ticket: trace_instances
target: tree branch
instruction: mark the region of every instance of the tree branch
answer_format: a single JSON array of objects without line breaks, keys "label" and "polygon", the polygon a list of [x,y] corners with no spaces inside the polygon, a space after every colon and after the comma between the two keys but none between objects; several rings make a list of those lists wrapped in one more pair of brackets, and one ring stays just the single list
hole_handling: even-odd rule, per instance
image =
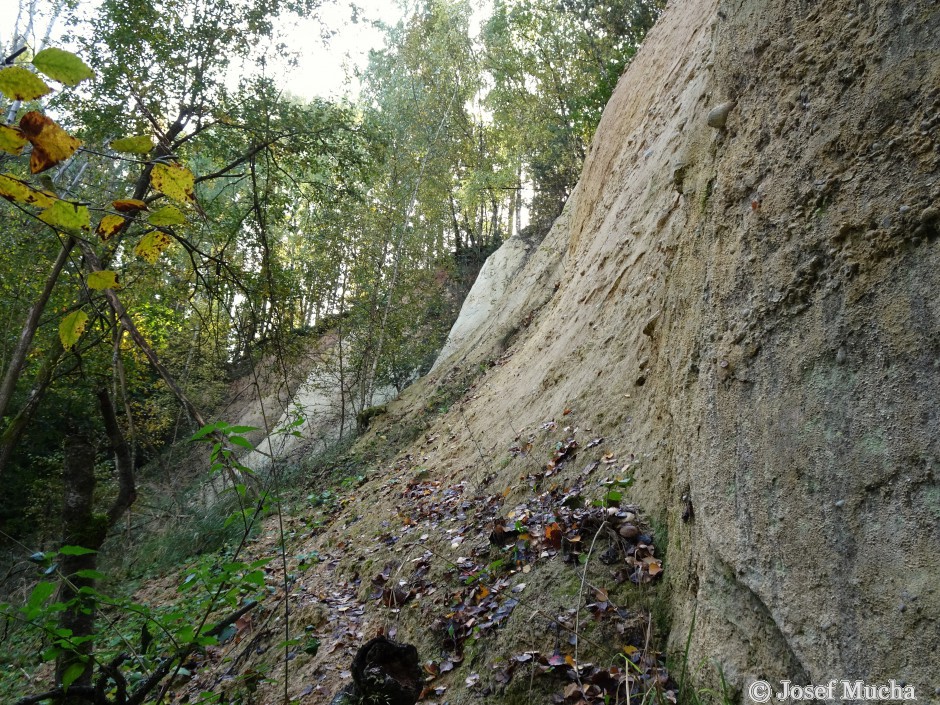
[{"label": "tree branch", "polygon": [[7,407],[23,369],[28,351],[39,325],[40,318],[46,306],[60,274],[76,242],[75,238],[69,237],[63,242],[57,257],[47,278],[43,289],[38,298],[31,307],[0,387],[0,419],[5,416]]},{"label": "tree branch", "polygon": [[137,495],[134,476],[133,461],[128,444],[118,424],[115,409],[109,394],[105,388],[100,388],[97,393],[101,413],[106,432],[115,454],[115,463],[118,480],[118,494],[108,512],[109,525],[114,526],[124,513],[133,503]]},{"label": "tree branch", "polygon": [[[122,326],[131,336],[135,343],[148,360],[150,364],[171,390],[196,424],[201,427],[207,425],[200,412],[190,400],[170,373],[159,360],[156,354],[132,321],[123,305],[113,289],[106,289],[104,293]],[[93,272],[101,270],[101,263],[93,249],[83,241],[80,246],[89,270]]]}]

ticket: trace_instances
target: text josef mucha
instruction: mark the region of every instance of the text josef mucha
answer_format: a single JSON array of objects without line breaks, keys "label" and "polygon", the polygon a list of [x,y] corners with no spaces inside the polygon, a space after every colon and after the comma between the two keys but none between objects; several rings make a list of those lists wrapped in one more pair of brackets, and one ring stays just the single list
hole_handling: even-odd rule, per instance
[{"label": "text josef mucha", "polygon": [[765,681],[757,681],[750,686],[751,699],[761,704],[772,701],[809,701],[813,700],[830,701],[871,701],[875,702],[898,701],[917,701],[914,687],[893,680],[880,684],[868,684],[862,681],[832,680],[823,685],[800,685],[787,680],[780,682],[778,689],[774,689]]}]

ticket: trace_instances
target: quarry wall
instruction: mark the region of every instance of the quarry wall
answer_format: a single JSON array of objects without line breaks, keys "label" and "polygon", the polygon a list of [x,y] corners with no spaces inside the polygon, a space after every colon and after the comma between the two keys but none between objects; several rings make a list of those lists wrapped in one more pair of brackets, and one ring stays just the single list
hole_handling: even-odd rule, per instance
[{"label": "quarry wall", "polygon": [[940,7],[933,1],[681,0],[671,3],[623,78],[603,115],[579,185],[563,216],[541,244],[509,242],[488,263],[431,377],[498,357],[464,410],[468,426],[498,449],[511,443],[516,428],[529,426],[566,407],[633,456],[634,496],[664,522],[673,610],[672,645],[681,651],[691,630],[691,662],[715,664],[739,688],[756,678],[825,682],[833,678],[904,681],[928,699],[937,696],[940,637],[940,246]]}]

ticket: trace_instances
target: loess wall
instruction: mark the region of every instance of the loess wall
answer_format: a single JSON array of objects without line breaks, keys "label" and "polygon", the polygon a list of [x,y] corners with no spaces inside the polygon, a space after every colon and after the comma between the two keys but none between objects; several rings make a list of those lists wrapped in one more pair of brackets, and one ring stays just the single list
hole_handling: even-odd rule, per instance
[{"label": "loess wall", "polygon": [[[516,429],[536,424],[564,409],[634,457],[635,496],[668,530],[667,570],[672,591],[674,648],[682,650],[693,620],[691,662],[714,662],[737,687],[756,677],[824,683],[833,678],[906,681],[926,700],[937,696],[940,640],[940,71],[940,7],[934,1],[680,0],[671,4],[622,79],[604,114],[577,191],[542,245],[515,243],[491,262],[432,377],[498,357],[463,408],[466,425],[493,450],[510,446]],[[448,457],[457,471],[477,453],[471,446]],[[720,105],[728,111],[723,126],[709,126],[709,114]],[[500,257],[512,271],[499,277]]]}]

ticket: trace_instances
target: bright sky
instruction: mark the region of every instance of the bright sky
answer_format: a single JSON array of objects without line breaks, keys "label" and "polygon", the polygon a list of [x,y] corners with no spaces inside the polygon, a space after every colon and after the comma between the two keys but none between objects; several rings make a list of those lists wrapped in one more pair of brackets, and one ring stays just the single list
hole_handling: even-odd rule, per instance
[{"label": "bright sky", "polygon": [[[321,11],[322,22],[315,19],[287,22],[280,29],[290,49],[300,54],[297,67],[291,67],[276,58],[271,62],[269,70],[275,72],[276,81],[289,92],[300,97],[340,97],[347,94],[356,95],[358,87],[353,77],[355,67],[365,67],[369,50],[383,46],[383,33],[368,20],[379,20],[392,25],[404,14],[396,0],[354,0],[362,10],[359,21],[354,24],[350,21],[351,13],[348,0],[327,0]],[[5,50],[9,47],[21,0],[0,0],[0,46]],[[46,22],[38,21],[31,43],[38,43],[45,31]],[[321,37],[323,26],[337,33],[325,42]],[[39,0],[38,6],[42,9],[48,0]],[[56,29],[62,29],[61,19]],[[22,0],[25,6],[30,0]],[[85,0],[90,4],[95,0]]]},{"label": "bright sky", "polygon": [[[373,26],[370,20],[379,20],[392,26],[401,18],[403,11],[395,0],[356,0],[356,4],[364,10],[356,24],[351,23],[348,0],[339,0],[322,8],[321,21],[311,19],[283,28],[286,43],[300,53],[297,67],[285,68],[278,82],[289,92],[302,97],[340,97],[347,94],[356,95],[359,88],[353,74],[355,67],[364,68],[368,60],[369,50],[383,47],[384,35],[380,29]],[[323,26],[337,32],[325,43],[320,37]]]}]

